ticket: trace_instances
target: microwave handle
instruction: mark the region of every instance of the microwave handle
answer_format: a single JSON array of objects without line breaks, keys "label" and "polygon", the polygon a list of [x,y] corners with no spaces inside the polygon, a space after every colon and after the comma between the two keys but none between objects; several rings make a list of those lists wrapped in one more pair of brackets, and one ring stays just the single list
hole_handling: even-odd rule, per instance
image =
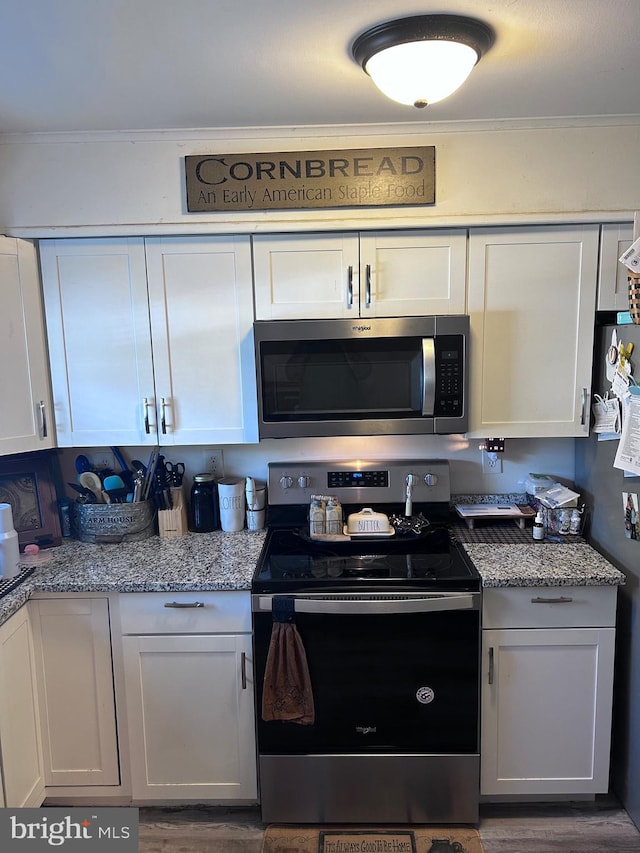
[{"label": "microwave handle", "polygon": [[431,416],[434,414],[435,402],[436,378],[435,359],[435,344],[433,338],[422,338],[423,377],[422,400],[422,416]]}]

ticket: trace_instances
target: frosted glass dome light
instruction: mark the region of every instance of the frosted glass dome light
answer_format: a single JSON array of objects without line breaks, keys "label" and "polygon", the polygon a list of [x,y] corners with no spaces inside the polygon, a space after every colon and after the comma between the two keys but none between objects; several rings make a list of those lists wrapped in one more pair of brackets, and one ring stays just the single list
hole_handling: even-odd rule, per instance
[{"label": "frosted glass dome light", "polygon": [[485,24],[474,19],[448,15],[432,15],[411,17],[383,23],[359,36],[354,43],[352,51],[355,59],[385,95],[402,104],[424,107],[444,99],[460,87],[481,57],[492,46],[494,39],[493,30]]}]

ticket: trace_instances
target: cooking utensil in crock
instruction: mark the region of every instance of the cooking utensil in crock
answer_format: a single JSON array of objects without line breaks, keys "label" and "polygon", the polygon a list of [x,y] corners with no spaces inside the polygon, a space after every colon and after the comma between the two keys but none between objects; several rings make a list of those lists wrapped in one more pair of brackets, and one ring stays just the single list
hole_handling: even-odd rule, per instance
[{"label": "cooking utensil in crock", "polygon": [[120,489],[126,488],[125,482],[123,480],[119,475],[113,474],[104,478],[104,480],[102,484],[102,488],[109,492]]},{"label": "cooking utensil in crock", "polygon": [[80,485],[89,490],[95,495],[97,502],[103,502],[102,494],[103,488],[103,484],[99,476],[95,472],[89,471],[84,471],[79,476]]},{"label": "cooking utensil in crock", "polygon": [[77,492],[79,496],[77,499],[78,502],[83,503],[96,503],[97,501],[95,494],[91,490],[81,486],[77,485],[76,483],[68,482],[68,486],[72,489]]},{"label": "cooking utensil in crock", "polygon": [[92,466],[87,456],[82,454],[76,457],[75,464],[76,472],[79,474],[92,470]]}]

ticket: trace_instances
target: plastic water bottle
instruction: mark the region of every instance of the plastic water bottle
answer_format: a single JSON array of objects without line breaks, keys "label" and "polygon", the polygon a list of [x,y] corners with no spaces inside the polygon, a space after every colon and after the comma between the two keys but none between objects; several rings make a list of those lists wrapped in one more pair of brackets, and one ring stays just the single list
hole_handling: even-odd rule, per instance
[{"label": "plastic water bottle", "polygon": [[0,575],[3,580],[8,580],[17,576],[20,572],[19,551],[19,544],[18,535],[14,528],[13,521],[12,508],[10,504],[6,503],[0,503]]}]

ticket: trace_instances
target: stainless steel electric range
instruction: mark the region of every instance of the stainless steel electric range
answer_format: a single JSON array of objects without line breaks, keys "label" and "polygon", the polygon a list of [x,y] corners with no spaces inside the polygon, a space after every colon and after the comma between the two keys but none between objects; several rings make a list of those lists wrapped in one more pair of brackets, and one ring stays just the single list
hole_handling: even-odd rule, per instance
[{"label": "stainless steel electric range", "polygon": [[[447,460],[404,460],[380,462],[307,462],[273,463],[269,466],[268,535],[252,584],[257,727],[262,815],[265,822],[416,823],[477,823],[479,795],[479,660],[481,583],[477,571],[449,530],[450,474]],[[336,495],[346,515],[368,506],[395,519],[392,535],[325,542],[309,537],[308,504],[313,494]],[[306,699],[312,702],[312,714],[297,719],[265,713],[263,701],[272,688],[274,655],[283,655],[279,622],[295,625],[297,649],[306,660]],[[278,678],[287,679],[291,661],[279,660]],[[407,496],[412,523],[404,523]],[[297,695],[293,683],[287,701]]]}]

